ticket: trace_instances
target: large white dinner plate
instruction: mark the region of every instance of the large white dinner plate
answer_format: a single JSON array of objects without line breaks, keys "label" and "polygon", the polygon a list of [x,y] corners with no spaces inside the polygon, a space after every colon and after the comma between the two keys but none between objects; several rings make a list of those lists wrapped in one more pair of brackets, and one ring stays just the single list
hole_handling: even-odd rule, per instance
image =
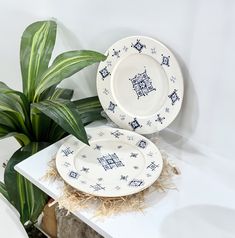
[{"label": "large white dinner plate", "polygon": [[159,176],[162,170],[163,164],[161,154],[156,146],[150,141],[144,137],[134,132],[120,129],[102,127],[104,128],[88,128],[87,131],[89,139],[89,146],[78,140],[74,136],[70,136],[66,142],[62,145],[57,153],[56,160],[56,166],[58,171],[61,176],[68,184],[81,191],[97,196],[112,197],[129,195],[140,191],[150,186]]},{"label": "large white dinner plate", "polygon": [[132,36],[118,41],[109,48],[106,53],[108,56],[106,60],[99,65],[97,75],[97,89],[99,98],[105,111],[112,121],[122,128],[135,131],[142,134],[149,134],[163,129],[169,125],[175,118],[179,112],[181,107],[183,96],[183,79],[179,65],[173,53],[164,45],[158,41],[148,37],[138,36]]}]

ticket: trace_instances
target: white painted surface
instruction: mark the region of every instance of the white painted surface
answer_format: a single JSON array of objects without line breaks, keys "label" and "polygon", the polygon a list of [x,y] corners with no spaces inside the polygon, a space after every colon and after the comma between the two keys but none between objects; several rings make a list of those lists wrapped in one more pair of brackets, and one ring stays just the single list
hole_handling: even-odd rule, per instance
[{"label": "white painted surface", "polygon": [[0,237],[3,238],[17,237],[18,238],[24,238],[28,237],[25,230],[22,225],[19,219],[19,215],[18,214],[6,200],[0,195]]},{"label": "white painted surface", "polygon": [[[179,191],[173,190],[163,194],[155,193],[151,194],[147,199],[148,208],[142,213],[140,212],[126,213],[106,218],[94,218],[92,209],[76,213],[76,215],[98,232],[106,237],[120,238],[133,237],[140,238],[144,237],[153,238],[171,238],[174,232],[174,237],[187,238],[187,237],[218,238],[230,238],[234,237],[235,231],[235,203],[234,205],[235,193],[234,183],[235,177],[235,164],[228,160],[219,158],[213,155],[207,156],[187,141],[184,146],[184,150],[174,147],[181,142],[172,132],[166,132],[160,136],[162,142],[159,147],[167,151],[171,159],[181,168],[182,175],[175,179],[175,183]],[[47,165],[62,143],[62,140],[38,153],[17,165],[16,170],[22,174],[55,199],[61,194],[61,183],[55,183],[46,181],[41,179],[46,173]],[[169,141],[175,142],[170,144],[164,142]]]},{"label": "white painted surface", "polygon": [[[233,101],[234,88],[235,84],[233,78],[234,66],[233,53],[235,49],[235,28],[231,27],[235,22],[235,0],[210,0],[206,1],[172,0],[155,0],[115,1],[101,0],[97,1],[85,0],[43,0],[39,1],[21,0],[10,0],[6,1],[0,0],[0,25],[1,29],[0,48],[1,79],[12,87],[20,89],[19,48],[21,34],[27,25],[34,21],[55,17],[59,23],[59,29],[55,53],[66,50],[83,48],[97,50],[103,52],[117,40],[130,35],[146,35],[160,40],[173,50],[180,61],[185,79],[185,98],[180,116],[172,125],[171,129],[202,144],[207,146],[223,156],[233,159],[233,149],[235,145],[235,140],[233,140],[235,115]],[[96,94],[95,85],[96,66],[86,69],[62,84],[76,89],[75,97],[83,97]],[[5,148],[1,142],[0,147],[6,151],[11,150],[11,146]]]}]

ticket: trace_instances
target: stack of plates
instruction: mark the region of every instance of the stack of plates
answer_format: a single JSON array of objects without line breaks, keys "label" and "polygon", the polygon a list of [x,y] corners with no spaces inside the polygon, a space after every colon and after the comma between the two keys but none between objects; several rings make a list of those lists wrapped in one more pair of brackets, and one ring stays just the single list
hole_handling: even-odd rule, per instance
[{"label": "stack of plates", "polygon": [[106,60],[100,63],[97,74],[97,89],[99,98],[105,111],[112,121],[116,123],[122,129],[106,128],[93,128],[87,129],[90,146],[85,145],[72,136],[68,140],[59,150],[57,154],[56,164],[59,172],[62,177],[67,183],[81,191],[98,196],[112,197],[129,195],[140,191],[150,186],[160,175],[162,168],[162,157],[157,147],[150,141],[139,134],[149,134],[163,129],[169,125],[175,118],[179,112],[181,107],[183,96],[183,79],[179,65],[175,57],[169,49],[161,43],[151,38],[138,36],[138,37],[133,36],[121,40],[112,45],[106,53],[108,56]]}]

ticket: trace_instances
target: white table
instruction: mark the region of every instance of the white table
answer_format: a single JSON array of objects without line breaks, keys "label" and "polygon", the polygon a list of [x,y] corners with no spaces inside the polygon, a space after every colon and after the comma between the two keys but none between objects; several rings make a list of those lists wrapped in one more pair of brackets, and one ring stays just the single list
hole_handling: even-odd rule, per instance
[{"label": "white table", "polygon": [[[182,174],[175,181],[178,191],[173,190],[166,193],[160,194],[156,192],[149,196],[147,200],[148,207],[144,213],[137,212],[125,213],[102,219],[97,218],[93,218],[93,211],[89,210],[75,213],[75,215],[86,223],[99,233],[105,237],[125,238],[130,237],[140,238],[144,237],[149,238],[170,238],[175,237],[180,238],[209,237],[218,238],[235,238],[235,164],[215,155],[206,155],[202,152],[203,148],[198,149],[195,145],[187,141],[183,138],[168,131],[164,131],[163,135],[159,135],[161,142],[160,148],[166,149],[170,159],[174,161],[180,167]],[[45,175],[48,163],[56,152],[64,140],[61,140],[27,159],[15,166],[15,169],[46,193],[55,199],[60,195],[61,191],[59,182],[52,183],[40,179]]]}]

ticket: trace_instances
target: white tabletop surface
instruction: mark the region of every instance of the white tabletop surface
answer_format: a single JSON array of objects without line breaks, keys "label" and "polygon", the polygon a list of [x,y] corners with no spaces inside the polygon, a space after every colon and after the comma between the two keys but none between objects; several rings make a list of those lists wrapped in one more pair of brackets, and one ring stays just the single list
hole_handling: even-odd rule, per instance
[{"label": "white tabletop surface", "polygon": [[[170,238],[174,237],[187,238],[202,237],[211,238],[230,238],[235,237],[235,188],[234,184],[235,178],[235,164],[231,162],[212,154],[207,156],[201,150],[182,138],[170,132],[164,132],[160,137],[160,149],[167,151],[169,158],[177,164],[183,174],[174,180],[179,191],[173,190],[163,193],[159,193],[155,192],[147,198],[147,203],[148,207],[143,213],[139,212],[124,213],[106,218],[94,218],[92,209],[80,212],[76,212],[75,215],[85,222],[99,233],[105,237],[125,238],[130,237],[140,238],[144,237],[149,238]],[[55,199],[61,195],[61,185],[58,181],[53,183],[41,179],[45,174],[48,167],[48,163],[56,152],[64,140],[61,140],[16,165],[15,169],[50,196]]]}]

